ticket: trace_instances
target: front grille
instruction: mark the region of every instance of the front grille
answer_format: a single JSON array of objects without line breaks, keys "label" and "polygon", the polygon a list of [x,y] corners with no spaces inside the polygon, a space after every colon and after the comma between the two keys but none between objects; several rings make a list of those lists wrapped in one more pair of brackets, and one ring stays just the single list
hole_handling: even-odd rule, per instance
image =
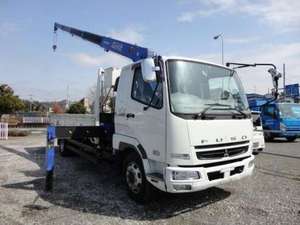
[{"label": "front grille", "polygon": [[245,144],[249,144],[250,141],[239,141],[241,142],[237,142],[223,143],[219,144],[207,145],[203,145],[195,146],[195,149],[205,149],[212,148],[227,147],[241,145]]},{"label": "front grille", "polygon": [[246,146],[231,148],[229,148],[217,150],[204,151],[198,152],[196,153],[197,157],[199,160],[208,159],[216,159],[226,157],[231,157],[239,155],[244,153],[248,151],[249,146],[248,145]]},{"label": "front grille", "polygon": [[245,157],[234,159],[218,162],[209,163],[198,165],[186,166],[188,165],[181,165],[178,167],[187,168],[201,167],[208,168],[217,166],[226,165],[232,163],[239,162],[251,157],[252,156],[247,156]]}]

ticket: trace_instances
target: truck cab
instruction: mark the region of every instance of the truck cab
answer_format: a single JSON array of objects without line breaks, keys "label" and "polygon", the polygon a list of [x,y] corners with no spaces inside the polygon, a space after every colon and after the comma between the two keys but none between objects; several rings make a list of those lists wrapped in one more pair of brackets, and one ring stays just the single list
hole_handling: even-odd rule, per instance
[{"label": "truck cab", "polygon": [[290,141],[295,141],[300,135],[300,104],[294,103],[277,102],[277,103],[268,104],[262,107],[262,115],[263,127],[266,139],[270,141],[277,137],[283,137]]},{"label": "truck cab", "polygon": [[157,57],[153,66],[156,77],[152,80],[145,80],[145,64],[142,60],[122,68],[117,89],[114,117],[115,132],[113,136],[113,149],[119,153],[131,151],[135,152],[138,157],[131,156],[129,161],[125,159],[125,174],[130,193],[136,197],[146,190],[144,181],[163,191],[175,193],[197,191],[251,175],[254,168],[254,159],[252,155],[253,133],[253,126],[247,100],[242,85],[235,71],[223,66],[198,60],[178,57]]}]

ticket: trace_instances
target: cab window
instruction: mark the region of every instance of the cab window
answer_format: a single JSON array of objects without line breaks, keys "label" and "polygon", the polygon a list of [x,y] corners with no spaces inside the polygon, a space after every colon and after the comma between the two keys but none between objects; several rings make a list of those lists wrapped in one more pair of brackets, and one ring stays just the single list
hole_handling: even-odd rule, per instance
[{"label": "cab window", "polygon": [[[162,83],[160,82],[158,83],[158,87],[156,88],[157,85],[157,81],[151,82],[145,82],[143,79],[142,74],[141,67],[136,67],[134,73],[133,82],[132,86],[131,97],[135,100],[146,105],[150,103],[153,95],[153,99],[152,102],[150,106],[154,107],[155,108],[161,108],[162,106]],[[155,89],[155,87],[156,91],[154,94]]]},{"label": "cab window", "polygon": [[265,114],[274,118],[276,117],[276,110],[274,106],[268,106],[264,108],[264,112]]}]

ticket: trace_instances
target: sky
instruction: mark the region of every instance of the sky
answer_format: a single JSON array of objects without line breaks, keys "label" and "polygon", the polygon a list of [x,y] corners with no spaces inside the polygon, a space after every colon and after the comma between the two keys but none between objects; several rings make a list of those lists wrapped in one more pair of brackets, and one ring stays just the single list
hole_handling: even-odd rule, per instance
[{"label": "sky", "polygon": [[[58,32],[57,41],[58,50],[54,53],[52,49],[53,39],[53,23],[57,22],[91,32],[138,44],[149,48],[162,55],[172,55],[196,58],[221,64],[221,40],[213,40],[214,36],[221,33],[224,39],[224,54],[225,62],[263,63],[274,63],[281,70],[284,62],[286,66],[286,84],[296,83],[300,81],[300,0],[166,0],[162,1],[156,0],[149,1],[133,0],[122,1],[76,0],[71,1],[57,0],[46,1],[36,0],[0,0],[0,83],[5,83],[11,86],[20,97],[27,99],[31,98],[42,101],[59,100],[66,98],[68,91],[71,100],[77,100],[88,94],[91,87],[96,83],[97,71],[99,67],[121,66],[130,63],[129,60],[112,53],[106,53],[100,47],[71,36],[64,32]],[[238,71],[241,79],[247,92],[266,93],[272,86],[270,75],[266,72],[268,68],[252,68]]]}]

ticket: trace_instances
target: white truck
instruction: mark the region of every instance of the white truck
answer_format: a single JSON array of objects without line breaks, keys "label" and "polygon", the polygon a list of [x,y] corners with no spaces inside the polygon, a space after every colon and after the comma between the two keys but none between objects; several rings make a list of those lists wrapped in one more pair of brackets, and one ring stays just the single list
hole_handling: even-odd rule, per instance
[{"label": "white truck", "polygon": [[[60,146],[59,151],[64,155],[68,155],[71,151],[88,156],[92,159],[109,157],[122,164],[126,183],[130,196],[137,201],[143,202],[151,199],[151,194],[155,188],[165,192],[178,193],[199,191],[211,187],[250,176],[254,169],[254,158],[252,154],[253,142],[253,125],[245,93],[236,71],[224,66],[196,59],[155,55],[148,51],[144,54],[144,48],[102,36],[97,35],[55,23],[55,30],[61,29],[84,39],[98,44],[108,50],[115,52],[133,59],[133,63],[125,66],[119,70],[108,70],[120,72],[118,76],[110,72],[104,71],[104,79],[111,81],[112,88],[109,94],[113,103],[109,112],[104,110],[105,101],[101,97],[100,106],[99,126],[65,127],[51,127],[57,131],[54,136],[58,139]],[[48,153],[47,176],[53,173],[54,167],[51,163],[52,154]]]}]

